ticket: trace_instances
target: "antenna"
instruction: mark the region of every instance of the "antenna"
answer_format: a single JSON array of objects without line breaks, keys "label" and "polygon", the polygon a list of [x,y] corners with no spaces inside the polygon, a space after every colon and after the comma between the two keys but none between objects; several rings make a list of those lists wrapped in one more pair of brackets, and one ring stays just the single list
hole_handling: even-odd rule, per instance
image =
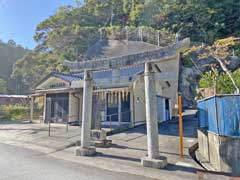
[{"label": "antenna", "polygon": [[111,12],[111,16],[110,25],[111,27],[113,23],[113,19],[115,15],[112,9]]},{"label": "antenna", "polygon": [[128,31],[128,26],[125,27],[126,33],[126,39],[128,42],[129,38]]},{"label": "antenna", "polygon": [[101,28],[99,29],[100,35],[100,41],[102,41],[103,37],[103,28]]}]

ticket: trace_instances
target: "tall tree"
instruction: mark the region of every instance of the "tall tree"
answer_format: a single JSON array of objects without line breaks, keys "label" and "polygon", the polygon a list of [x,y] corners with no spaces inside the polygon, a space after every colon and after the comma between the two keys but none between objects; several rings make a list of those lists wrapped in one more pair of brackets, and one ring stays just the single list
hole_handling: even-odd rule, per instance
[{"label": "tall tree", "polygon": [[16,44],[17,43],[13,40],[10,40],[6,43],[0,40],[0,77],[6,81],[7,81],[7,85],[8,93],[16,93],[17,86],[16,81],[10,78],[13,64],[20,58],[24,56],[25,53],[29,51],[21,46]]},{"label": "tall tree", "polygon": [[7,93],[7,82],[4,80],[0,78],[0,94],[3,94]]},{"label": "tall tree", "polygon": [[[203,42],[211,44],[217,39],[227,37],[233,35],[237,36],[240,35],[240,5],[239,0],[224,0],[220,1],[216,0],[150,0],[86,0],[84,4],[80,5],[78,0],[76,7],[69,6],[59,7],[57,13],[40,23],[36,29],[36,33],[34,37],[38,44],[32,53],[27,54],[14,65],[13,78],[18,78],[32,87],[34,83],[41,77],[43,72],[45,74],[52,70],[59,71],[68,71],[63,67],[62,63],[64,59],[70,60],[74,60],[78,59],[79,55],[84,55],[87,49],[99,39],[99,29],[102,27],[107,27],[111,26],[112,28],[130,26],[147,26],[159,30],[164,30],[169,32],[180,33],[182,37],[190,37],[192,41]],[[31,71],[22,71],[27,67]]]}]

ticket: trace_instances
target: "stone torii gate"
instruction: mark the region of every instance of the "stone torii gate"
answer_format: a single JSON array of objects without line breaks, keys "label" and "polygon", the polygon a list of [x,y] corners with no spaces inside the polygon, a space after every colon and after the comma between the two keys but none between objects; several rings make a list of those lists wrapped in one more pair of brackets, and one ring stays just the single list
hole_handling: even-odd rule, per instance
[{"label": "stone torii gate", "polygon": [[76,155],[85,156],[93,155],[96,151],[95,148],[91,146],[91,136],[90,138],[91,130],[92,102],[93,80],[92,76],[92,72],[101,70],[114,69],[114,70],[130,66],[135,66],[139,64],[145,64],[144,76],[145,88],[145,96],[146,116],[147,136],[148,152],[148,156],[141,159],[142,165],[146,167],[160,168],[164,168],[167,164],[167,157],[161,157],[159,153],[159,145],[158,130],[156,93],[155,86],[155,79],[161,79],[161,74],[155,75],[153,69],[152,64],[162,61],[170,59],[175,58],[179,61],[179,53],[188,48],[190,44],[190,39],[184,39],[166,47],[160,48],[153,50],[136,54],[132,54],[124,56],[104,59],[92,60],[80,62],[75,62],[65,61],[64,65],[68,66],[72,71],[84,71],[83,101],[83,106],[81,140],[81,146],[76,149]]}]

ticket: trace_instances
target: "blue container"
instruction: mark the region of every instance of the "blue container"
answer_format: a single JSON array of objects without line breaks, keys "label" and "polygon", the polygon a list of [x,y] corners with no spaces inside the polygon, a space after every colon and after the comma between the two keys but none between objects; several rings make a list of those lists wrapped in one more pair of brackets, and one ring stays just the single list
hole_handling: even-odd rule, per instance
[{"label": "blue container", "polygon": [[200,128],[204,128],[210,131],[221,135],[228,136],[240,136],[240,95],[220,95],[216,96],[210,97],[209,98],[199,101],[198,102],[199,122],[199,126]]}]

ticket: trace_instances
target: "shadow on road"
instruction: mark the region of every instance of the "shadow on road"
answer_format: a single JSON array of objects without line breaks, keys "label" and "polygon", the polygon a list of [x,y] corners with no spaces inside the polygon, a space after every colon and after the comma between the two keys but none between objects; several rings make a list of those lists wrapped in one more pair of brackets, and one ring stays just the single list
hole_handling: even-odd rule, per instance
[{"label": "shadow on road", "polygon": [[[193,116],[191,113],[191,115],[187,115],[183,116],[183,137],[196,138],[197,136],[197,119],[194,114]],[[179,136],[179,123],[178,118],[172,118],[174,119],[165,122],[159,123],[159,135],[175,136]],[[144,135],[142,136],[146,135],[146,125],[141,125],[139,126],[138,126],[133,129],[125,131],[124,133],[129,134],[136,133]],[[134,137],[134,139],[132,139],[128,140],[128,141],[136,139],[140,137],[141,137],[141,135],[138,137]]]}]

